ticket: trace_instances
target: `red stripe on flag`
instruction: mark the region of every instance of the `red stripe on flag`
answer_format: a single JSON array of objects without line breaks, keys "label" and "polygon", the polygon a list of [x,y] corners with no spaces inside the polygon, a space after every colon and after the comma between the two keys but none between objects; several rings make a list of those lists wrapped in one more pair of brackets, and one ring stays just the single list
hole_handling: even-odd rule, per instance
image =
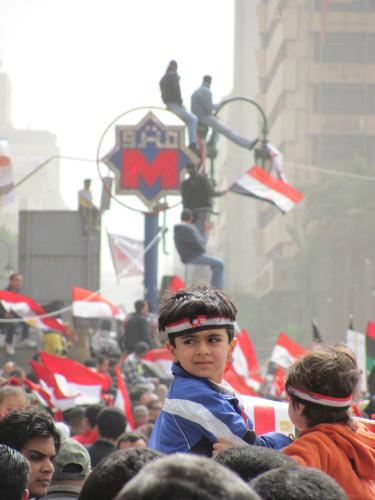
[{"label": "red stripe on flag", "polygon": [[280,332],[280,333],[277,339],[276,344],[280,346],[285,348],[293,357],[298,358],[305,354],[306,350],[287,336],[284,332]]},{"label": "red stripe on flag", "polygon": [[369,321],[367,325],[366,335],[371,338],[375,341],[375,322],[373,322]]},{"label": "red stripe on flag", "polygon": [[297,190],[290,185],[281,180],[276,178],[271,175],[265,170],[257,166],[252,166],[245,174],[252,177],[269,188],[289,198],[292,202],[297,203],[303,199],[303,195]]},{"label": "red stripe on flag", "polygon": [[254,406],[254,429],[257,434],[262,434],[275,431],[276,427],[275,426],[275,411],[274,407],[270,406]]}]

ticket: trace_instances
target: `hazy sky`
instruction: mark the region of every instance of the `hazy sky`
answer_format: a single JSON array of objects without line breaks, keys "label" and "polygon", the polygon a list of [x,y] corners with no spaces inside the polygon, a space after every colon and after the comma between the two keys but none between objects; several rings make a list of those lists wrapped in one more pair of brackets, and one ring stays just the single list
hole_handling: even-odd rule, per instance
[{"label": "hazy sky", "polygon": [[[214,76],[213,91],[217,100],[231,91],[233,71],[233,42],[234,0],[0,0],[0,50],[3,67],[12,81],[12,118],[14,127],[47,130],[55,134],[62,155],[95,158],[98,141],[105,128],[116,116],[135,106],[150,105],[161,106],[158,83],[170,59],[178,60],[183,96],[188,106],[191,92],[200,85],[202,75],[208,73]],[[94,193],[98,197],[100,184],[94,164],[62,161],[61,186],[64,199],[71,208],[76,208],[76,193],[85,177],[93,177]],[[106,214],[104,223],[108,229],[136,237],[142,237],[143,219],[117,207]],[[124,202],[132,202],[122,197]]]}]

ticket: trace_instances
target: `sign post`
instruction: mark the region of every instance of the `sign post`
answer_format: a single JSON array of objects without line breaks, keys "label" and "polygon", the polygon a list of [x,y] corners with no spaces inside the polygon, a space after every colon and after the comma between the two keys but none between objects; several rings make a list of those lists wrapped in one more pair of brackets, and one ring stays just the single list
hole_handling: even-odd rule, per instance
[{"label": "sign post", "polygon": [[135,125],[116,125],[115,130],[115,146],[103,157],[103,162],[114,172],[116,179],[116,194],[136,194],[149,209],[145,214],[145,237],[144,246],[146,251],[144,256],[145,274],[145,295],[150,304],[152,312],[156,312],[157,308],[158,234],[159,233],[157,204],[161,197],[170,194],[179,194],[180,180],[182,172],[187,163],[195,163],[199,160],[192,151],[185,146],[185,126],[164,125],[155,114],[150,111]]}]

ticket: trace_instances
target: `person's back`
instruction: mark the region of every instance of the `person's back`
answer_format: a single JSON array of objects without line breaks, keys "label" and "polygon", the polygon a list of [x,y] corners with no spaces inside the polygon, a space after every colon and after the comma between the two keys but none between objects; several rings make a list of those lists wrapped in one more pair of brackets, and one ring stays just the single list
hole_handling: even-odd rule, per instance
[{"label": "person's back", "polygon": [[165,104],[172,103],[182,104],[182,100],[179,82],[179,77],[176,71],[171,70],[166,72],[160,81],[160,87],[162,99]]},{"label": "person's back", "polygon": [[198,173],[194,173],[189,176],[189,178],[183,180],[180,187],[181,192],[183,207],[191,209],[212,207],[212,197],[216,194],[206,175]]},{"label": "person's back", "polygon": [[196,227],[193,224],[182,221],[182,222],[174,226],[174,240],[177,251],[183,263],[189,263],[205,252],[205,244],[203,238]]},{"label": "person's back", "polygon": [[126,320],[124,341],[125,349],[128,354],[133,352],[138,341],[146,342],[150,348],[152,343],[149,332],[149,327],[147,318],[148,306],[146,301],[142,300],[137,300],[134,305],[136,311],[130,315]]},{"label": "person's back", "polygon": [[317,468],[334,478],[344,490],[350,499],[370,500],[375,498],[375,435],[351,419],[350,408],[353,393],[357,390],[360,373],[357,367],[354,354],[344,344],[334,346],[322,346],[307,354],[298,360],[290,367],[286,382],[286,390],[289,401],[289,413],[293,422],[302,434],[290,445],[284,449],[284,453],[303,465]]}]

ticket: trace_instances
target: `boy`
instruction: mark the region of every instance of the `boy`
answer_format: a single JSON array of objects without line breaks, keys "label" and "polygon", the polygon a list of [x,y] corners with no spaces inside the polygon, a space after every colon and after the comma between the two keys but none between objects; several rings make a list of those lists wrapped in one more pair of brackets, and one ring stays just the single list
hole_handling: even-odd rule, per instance
[{"label": "boy", "polygon": [[237,311],[233,303],[222,291],[202,286],[195,286],[166,297],[160,306],[159,323],[159,330],[168,334],[167,348],[171,352],[174,363],[172,369],[174,377],[162,410],[156,421],[148,446],[164,453],[191,452],[208,456],[212,456],[212,446],[219,439],[224,439],[234,444],[256,444],[274,448],[280,448],[290,443],[290,438],[278,433],[271,433],[257,437],[252,430],[252,423],[239,404],[230,386],[223,381],[225,365],[230,358],[235,347],[234,332],[234,323]]},{"label": "boy", "polygon": [[375,434],[371,433],[352,420],[350,412],[352,397],[358,386],[360,371],[357,367],[355,357],[351,350],[343,344],[332,346],[320,346],[295,362],[289,369],[286,382],[286,390],[289,400],[289,415],[292,421],[301,432],[300,437],[282,451],[303,465],[320,469],[335,479],[344,490],[350,499],[370,500],[375,498]]}]

